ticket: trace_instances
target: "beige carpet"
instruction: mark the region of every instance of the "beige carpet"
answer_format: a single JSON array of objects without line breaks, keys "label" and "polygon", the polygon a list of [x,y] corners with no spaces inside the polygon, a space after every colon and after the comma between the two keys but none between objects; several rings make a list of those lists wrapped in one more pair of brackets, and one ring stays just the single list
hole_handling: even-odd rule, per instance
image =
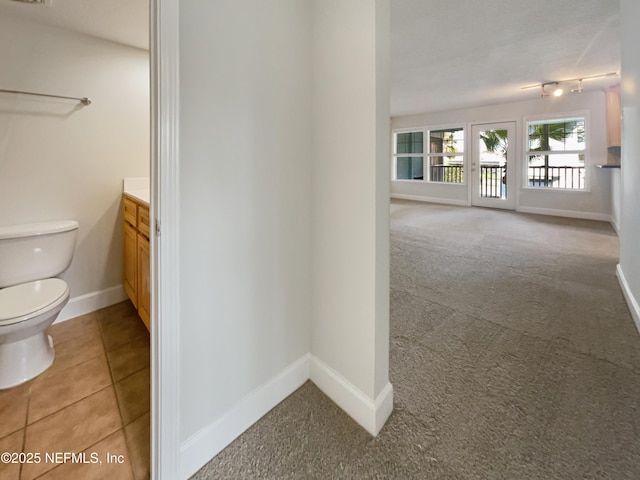
[{"label": "beige carpet", "polygon": [[391,378],[395,391],[395,410],[379,436],[373,439],[308,382],[246,432],[195,475],[195,479],[466,479],[509,480],[640,479],[640,340],[615,277],[618,248],[617,237],[607,223],[521,214],[503,211],[393,201],[391,208]]}]

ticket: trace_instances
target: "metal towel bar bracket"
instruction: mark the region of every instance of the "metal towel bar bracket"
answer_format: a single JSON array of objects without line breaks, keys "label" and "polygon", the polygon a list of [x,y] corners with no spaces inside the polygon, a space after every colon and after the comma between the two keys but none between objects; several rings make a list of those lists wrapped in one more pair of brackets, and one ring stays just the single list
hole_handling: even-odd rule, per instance
[{"label": "metal towel bar bracket", "polygon": [[77,100],[84,105],[90,105],[92,102],[90,98],[84,97],[81,98],[77,97],[63,96],[59,95],[47,94],[31,92],[15,90],[1,89],[0,88],[0,92],[18,94],[23,94],[37,96],[56,98],[66,99],[73,100]]}]

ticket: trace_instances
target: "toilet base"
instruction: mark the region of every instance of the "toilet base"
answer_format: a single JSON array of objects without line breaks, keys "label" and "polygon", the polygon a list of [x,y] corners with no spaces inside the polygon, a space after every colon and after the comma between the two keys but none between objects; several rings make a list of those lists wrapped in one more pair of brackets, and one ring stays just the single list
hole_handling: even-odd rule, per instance
[{"label": "toilet base", "polygon": [[43,332],[41,332],[27,338],[14,342],[0,344],[0,389],[7,389],[21,384],[35,377],[45,371],[52,365],[55,356],[52,338]]}]

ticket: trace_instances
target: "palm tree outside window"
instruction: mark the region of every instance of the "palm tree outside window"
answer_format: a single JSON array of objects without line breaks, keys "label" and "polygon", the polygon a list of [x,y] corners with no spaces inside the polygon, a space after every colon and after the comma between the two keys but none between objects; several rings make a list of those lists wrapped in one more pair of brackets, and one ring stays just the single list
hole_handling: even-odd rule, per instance
[{"label": "palm tree outside window", "polygon": [[573,117],[569,118],[537,121],[528,121],[527,126],[527,186],[534,188],[544,188],[585,190],[586,121],[584,117]]}]

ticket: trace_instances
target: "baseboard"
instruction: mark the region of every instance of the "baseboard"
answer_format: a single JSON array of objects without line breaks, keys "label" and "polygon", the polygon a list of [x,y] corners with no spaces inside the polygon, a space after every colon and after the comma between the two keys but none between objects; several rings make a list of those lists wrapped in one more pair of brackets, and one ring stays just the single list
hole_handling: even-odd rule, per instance
[{"label": "baseboard", "polygon": [[182,443],[180,450],[180,478],[187,479],[247,429],[278,404],[302,385],[309,379],[310,354],[305,354],[267,382],[250,393],[231,410],[214,422],[204,428]]},{"label": "baseboard", "polygon": [[629,287],[620,264],[618,264],[616,270],[617,277],[627,304],[637,329],[640,334],[640,307]]},{"label": "baseboard", "polygon": [[311,356],[310,375],[311,381],[352,418],[373,436],[377,435],[390,415],[393,407],[393,388],[391,383],[387,383],[375,400],[371,399],[336,371],[317,357]]},{"label": "baseboard", "polygon": [[592,212],[584,212],[565,210],[532,207],[520,206],[515,210],[522,213],[527,213],[561,217],[581,219],[611,222],[611,216],[607,214],[596,213]]},{"label": "baseboard", "polygon": [[609,222],[616,233],[617,234],[619,235],[619,227],[615,217],[612,215],[610,215],[609,218]]},{"label": "baseboard", "polygon": [[122,285],[106,289],[71,298],[58,317],[55,322],[57,324],[65,321],[123,301],[128,299]]},{"label": "baseboard", "polygon": [[464,200],[449,199],[445,198],[435,197],[430,197],[411,195],[392,193],[389,198],[396,199],[409,200],[429,203],[433,203],[449,205],[460,206],[469,206],[468,201]]}]

